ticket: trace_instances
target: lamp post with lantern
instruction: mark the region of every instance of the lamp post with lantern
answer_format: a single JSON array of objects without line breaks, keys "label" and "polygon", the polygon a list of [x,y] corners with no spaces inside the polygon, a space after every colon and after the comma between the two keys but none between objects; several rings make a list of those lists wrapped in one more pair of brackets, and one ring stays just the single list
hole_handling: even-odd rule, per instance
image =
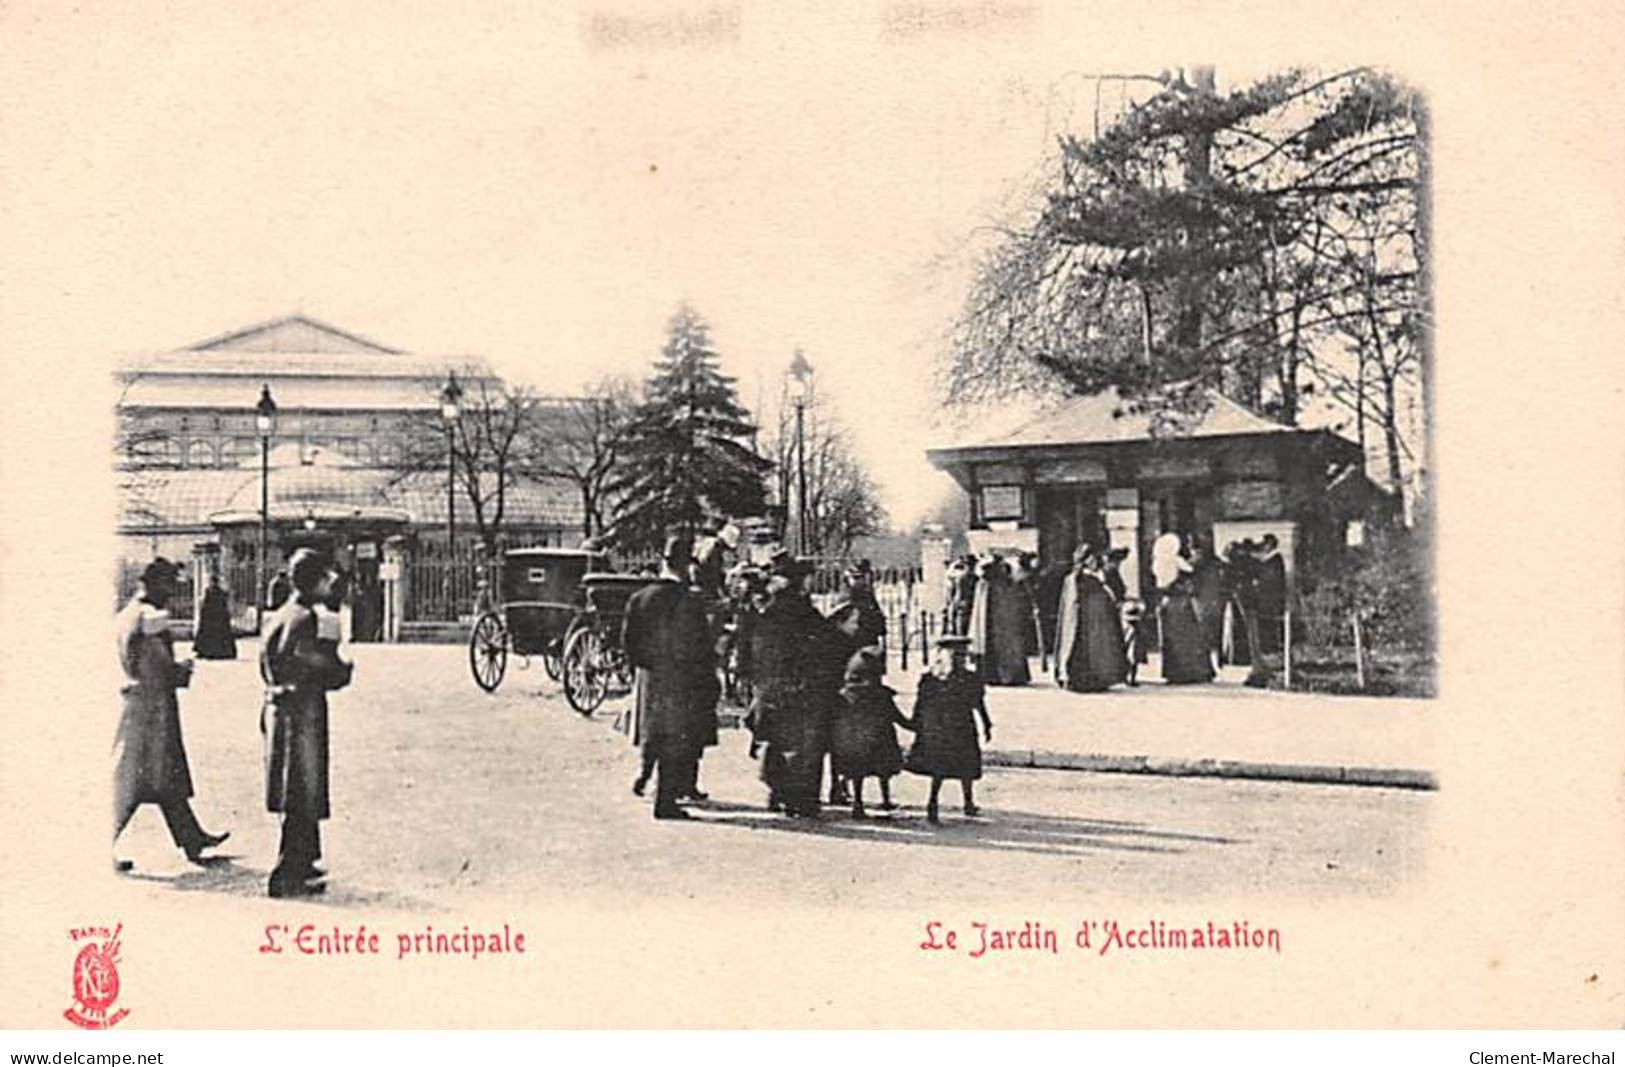
[{"label": "lamp post with lantern", "polygon": [[277,407],[271,394],[268,383],[263,383],[261,393],[255,408],[256,414],[255,424],[261,440],[261,497],[259,541],[256,572],[255,599],[255,631],[257,635],[263,632],[263,615],[266,591],[266,561],[268,549],[268,464],[269,442],[274,426]]},{"label": "lamp post with lantern", "polygon": [[813,371],[802,350],[797,349],[787,373],[792,385],[796,417],[796,493],[797,553],[803,555],[809,555],[809,544],[806,470],[805,457],[805,408],[811,397],[813,378]]},{"label": "lamp post with lantern", "polygon": [[461,413],[460,407],[463,391],[457,380],[455,371],[451,371],[440,397],[440,412],[446,431],[448,462],[448,545],[449,551],[446,575],[446,592],[448,609],[452,612],[452,619],[456,620],[455,603],[455,577],[456,557],[455,524],[455,428]]}]

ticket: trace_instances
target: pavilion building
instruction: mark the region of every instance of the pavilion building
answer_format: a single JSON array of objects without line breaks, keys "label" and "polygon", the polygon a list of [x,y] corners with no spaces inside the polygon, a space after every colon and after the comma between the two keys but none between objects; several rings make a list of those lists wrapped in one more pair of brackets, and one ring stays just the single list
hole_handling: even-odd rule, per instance
[{"label": "pavilion building", "polygon": [[1148,562],[1155,538],[1168,530],[1193,537],[1221,555],[1232,542],[1275,534],[1290,575],[1333,558],[1371,522],[1392,516],[1391,499],[1364,476],[1364,457],[1358,445],[1327,430],[1290,427],[1265,419],[1215,391],[1204,411],[1160,427],[1150,414],[1131,412],[1114,391],[1071,399],[1009,432],[927,452],[933,465],[951,474],[968,496],[970,549],[1037,553],[1043,566],[1065,568],[1080,543],[1128,550],[1121,572],[1130,590],[1149,590]]},{"label": "pavilion building", "polygon": [[[240,626],[252,625],[255,586],[261,573],[273,573],[298,544],[321,544],[352,570],[358,583],[356,637],[365,640],[381,632],[369,612],[380,611],[386,545],[396,545],[400,558],[445,556],[448,533],[448,477],[445,470],[407,470],[408,442],[430,430],[438,416],[440,394],[453,370],[468,394],[500,384],[483,360],[466,356],[410,354],[298,314],[238,330],[181,349],[131,356],[118,367],[118,477],[124,586],[154,554],[196,563],[192,585],[215,573],[227,588]],[[581,508],[568,483],[527,481],[509,484],[502,533],[512,545],[574,545],[581,535]],[[466,554],[477,535],[466,496],[456,495],[458,556]],[[255,418],[262,388],[267,386],[277,408],[270,435],[262,440]],[[266,500],[267,556],[262,572],[258,560],[262,492]]]}]

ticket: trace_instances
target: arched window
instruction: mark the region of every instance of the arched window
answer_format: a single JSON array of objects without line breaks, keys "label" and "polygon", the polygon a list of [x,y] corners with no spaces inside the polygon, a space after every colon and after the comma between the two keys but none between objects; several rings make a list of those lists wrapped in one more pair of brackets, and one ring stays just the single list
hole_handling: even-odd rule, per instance
[{"label": "arched window", "polygon": [[211,467],[215,465],[216,455],[214,450],[208,442],[203,440],[194,440],[187,446],[186,457],[186,465],[190,467]]}]

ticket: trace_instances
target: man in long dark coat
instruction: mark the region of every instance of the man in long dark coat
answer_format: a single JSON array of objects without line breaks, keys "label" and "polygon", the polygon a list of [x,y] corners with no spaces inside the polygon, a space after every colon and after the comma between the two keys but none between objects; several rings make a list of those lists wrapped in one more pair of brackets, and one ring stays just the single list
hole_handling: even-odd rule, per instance
[{"label": "man in long dark coat", "polygon": [[1279,551],[1278,540],[1275,535],[1266,533],[1261,537],[1257,557],[1257,603],[1259,618],[1259,640],[1263,652],[1279,653],[1282,649],[1282,630],[1287,600],[1287,579],[1285,562]]},{"label": "man in long dark coat", "polygon": [[697,766],[704,747],[717,743],[716,702],[720,692],[705,598],[687,585],[692,552],[689,540],[674,536],[666,541],[661,578],[635,593],[628,601],[621,638],[629,661],[635,669],[638,727],[647,763],[651,756],[656,777],[655,819],[685,819],[690,817],[676,802],[683,795],[697,792]]},{"label": "man in long dark coat", "polygon": [[1197,542],[1193,567],[1194,599],[1210,655],[1218,659],[1222,653],[1224,618],[1224,607],[1228,597],[1226,567],[1214,555],[1207,543]]},{"label": "man in long dark coat", "polygon": [[[189,684],[191,664],[175,662],[167,606],[175,592],[177,567],[161,556],[145,567],[137,594],[115,619],[116,645],[124,682],[121,688],[122,711],[114,742],[115,766],[113,828],[114,842],[142,802],[159,805],[173,840],[193,863],[203,862],[202,852],[223,842],[230,833],[210,834],[202,829],[190,804],[193,788],[181,731],[176,690]],[[127,872],[133,865],[129,860],[113,860],[114,869]]]},{"label": "man in long dark coat", "polygon": [[326,557],[311,549],[299,549],[289,563],[289,578],[294,593],[269,619],[262,646],[260,666],[267,693],[260,722],[265,745],[266,810],[283,816],[277,862],[269,878],[268,891],[271,897],[311,895],[324,891],[316,863],[321,854],[319,821],[330,816],[327,753],[327,692],[348,685],[352,668],[324,649],[316,609],[326,594],[331,575]]}]

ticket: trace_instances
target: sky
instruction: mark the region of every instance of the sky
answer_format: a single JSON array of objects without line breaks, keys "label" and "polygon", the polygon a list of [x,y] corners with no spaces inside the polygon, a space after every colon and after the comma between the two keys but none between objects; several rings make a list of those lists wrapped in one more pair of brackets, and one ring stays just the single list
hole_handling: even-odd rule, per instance
[{"label": "sky", "polygon": [[57,8],[21,18],[32,36],[27,58],[51,87],[12,132],[30,171],[16,221],[46,254],[46,272],[22,280],[60,308],[51,343],[90,367],[129,351],[176,348],[236,327],[298,311],[412,352],[480,355],[513,381],[564,394],[607,372],[646,376],[673,310],[686,300],[713,324],[715,343],[747,406],[774,402],[794,348],[803,347],[831,412],[847,424],[895,522],[907,524],[952,486],[923,459],[928,445],[945,442],[931,376],[944,333],[964,296],[975,249],[1023,204],[1060,128],[1093,109],[1087,48],[1058,52],[1032,6],[979,4],[929,7],[718,6],[446,9],[251,4],[107,26]]}]

